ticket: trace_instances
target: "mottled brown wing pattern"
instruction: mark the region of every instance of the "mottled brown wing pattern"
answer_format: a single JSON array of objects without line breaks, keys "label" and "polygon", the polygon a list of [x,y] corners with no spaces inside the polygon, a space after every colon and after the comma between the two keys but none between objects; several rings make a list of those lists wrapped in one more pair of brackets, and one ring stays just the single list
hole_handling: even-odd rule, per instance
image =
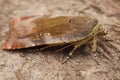
[{"label": "mottled brown wing pattern", "polygon": [[68,43],[80,40],[89,34],[96,25],[97,25],[98,21],[94,17],[87,15],[83,15],[83,14],[79,16],[61,16],[54,18],[50,18],[42,19],[38,17],[31,17],[24,20],[23,19],[25,18],[22,18],[22,21],[20,18],[16,19],[15,18],[16,22],[13,18],[14,24],[10,25],[13,27],[10,30],[11,34],[10,32],[8,39],[7,37],[7,40],[3,46],[4,49],[15,49],[31,47],[35,46],[51,44],[59,44]]}]

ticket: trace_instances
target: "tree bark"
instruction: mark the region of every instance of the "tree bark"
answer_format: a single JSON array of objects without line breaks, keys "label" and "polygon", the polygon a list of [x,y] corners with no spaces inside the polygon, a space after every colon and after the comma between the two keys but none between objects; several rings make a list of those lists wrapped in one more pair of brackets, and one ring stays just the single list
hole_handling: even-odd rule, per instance
[{"label": "tree bark", "polygon": [[21,16],[25,16],[38,15],[42,17],[47,15],[47,16],[51,17],[56,16],[67,15],[78,15],[81,13],[86,13],[95,16],[108,32],[106,36],[107,40],[103,40],[99,39],[97,43],[97,62],[100,64],[97,64],[91,55],[89,50],[85,50],[88,48],[80,49],[76,50],[72,57],[66,63],[62,64],[62,60],[63,56],[66,56],[66,51],[64,50],[60,52],[55,52],[53,51],[57,49],[52,49],[50,48],[46,50],[42,51],[36,51],[35,48],[30,48],[29,51],[22,51],[24,50],[18,51],[8,51],[2,50],[0,47],[0,80],[120,80],[120,6],[120,1],[118,0],[13,0],[0,0],[0,45],[3,43],[6,38],[7,34],[5,33],[8,31],[9,27],[9,22],[11,17]]}]

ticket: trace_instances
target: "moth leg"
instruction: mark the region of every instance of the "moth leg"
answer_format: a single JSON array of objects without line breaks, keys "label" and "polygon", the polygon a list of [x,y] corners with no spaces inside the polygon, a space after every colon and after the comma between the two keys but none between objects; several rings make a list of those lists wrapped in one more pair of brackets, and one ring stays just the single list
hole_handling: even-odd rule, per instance
[{"label": "moth leg", "polygon": [[91,50],[92,52],[96,52],[97,44],[96,38],[94,37],[92,44],[92,49]]},{"label": "moth leg", "polygon": [[99,62],[97,60],[97,52],[96,54],[97,44],[96,37],[94,37],[92,44],[92,50],[91,48],[92,53],[90,53],[92,58],[93,60],[94,58],[94,60],[99,66]]},{"label": "moth leg", "polygon": [[81,43],[79,44],[74,45],[74,48],[73,49],[68,55],[63,62],[64,63],[71,57],[76,49],[81,46]]},{"label": "moth leg", "polygon": [[113,39],[106,35],[109,34],[108,30],[106,29],[101,29],[98,33],[97,35],[99,36],[97,37],[104,41],[113,41]]}]

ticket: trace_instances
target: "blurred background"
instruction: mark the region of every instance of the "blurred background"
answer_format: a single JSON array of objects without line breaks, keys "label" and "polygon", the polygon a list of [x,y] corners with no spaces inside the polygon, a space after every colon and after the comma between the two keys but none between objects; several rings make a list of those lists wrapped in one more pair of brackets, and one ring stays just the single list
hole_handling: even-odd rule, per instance
[{"label": "blurred background", "polygon": [[97,51],[98,55],[98,59],[99,65],[95,63],[95,62],[91,57],[88,51],[84,53],[86,54],[82,54],[81,50],[78,50],[68,62],[64,64],[61,63],[61,58],[66,54],[62,54],[65,52],[60,52],[56,53],[50,50],[48,51],[42,51],[34,52],[34,48],[31,52],[27,52],[21,51],[22,52],[16,51],[5,51],[0,48],[0,80],[120,80],[120,0],[0,0],[0,47],[6,38],[6,34],[9,29],[9,22],[11,18],[16,17],[38,15],[42,17],[44,16],[49,17],[59,16],[66,15],[66,16],[71,15],[78,15],[82,13],[86,13],[95,16],[99,21],[99,23],[102,23],[105,29],[108,30],[108,34],[105,36],[109,39],[112,39],[112,41],[99,41],[98,44]]}]

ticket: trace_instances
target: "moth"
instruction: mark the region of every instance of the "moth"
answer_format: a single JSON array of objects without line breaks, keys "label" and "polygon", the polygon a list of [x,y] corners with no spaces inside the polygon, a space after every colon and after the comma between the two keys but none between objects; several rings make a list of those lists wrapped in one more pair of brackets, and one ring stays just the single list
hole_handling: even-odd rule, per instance
[{"label": "moth", "polygon": [[[66,48],[71,45],[74,46],[73,51],[72,49],[70,53],[69,54],[70,57],[76,49],[81,46],[88,43],[88,42],[92,42],[93,43],[92,47],[92,51],[95,51],[96,49],[96,40],[97,36],[101,30],[102,29],[102,25],[98,23],[98,20],[94,17],[90,15],[84,14],[82,14],[78,16],[60,16],[52,18],[41,18],[37,16],[23,17],[19,18],[15,18],[11,19],[10,24],[8,35],[6,41],[2,44],[2,48],[5,49],[10,50],[26,48],[37,46],[46,45],[51,46],[56,45],[71,44],[69,45],[67,45]],[[69,58],[68,56],[67,58]]]}]

